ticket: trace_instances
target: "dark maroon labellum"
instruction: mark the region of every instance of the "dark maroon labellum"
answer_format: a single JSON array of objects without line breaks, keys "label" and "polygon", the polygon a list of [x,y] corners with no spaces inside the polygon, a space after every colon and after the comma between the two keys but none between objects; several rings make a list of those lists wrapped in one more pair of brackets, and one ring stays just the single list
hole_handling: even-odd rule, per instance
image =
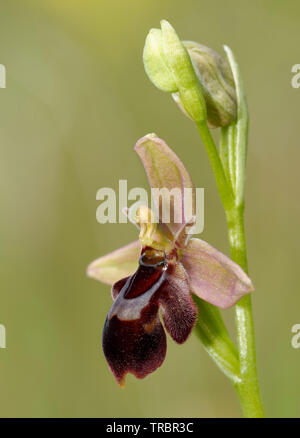
[{"label": "dark maroon labellum", "polygon": [[138,271],[130,277],[121,280],[113,286],[112,293],[115,300],[109,312],[105,323],[103,335],[103,349],[108,362],[119,384],[123,385],[125,375],[129,372],[140,378],[152,372],[162,364],[166,353],[166,336],[158,315],[161,306],[164,322],[167,330],[176,342],[181,343],[185,341],[191,331],[197,315],[196,308],[190,295],[188,281],[184,268],[178,263],[169,265],[164,255],[149,251],[144,251],[140,258]]}]

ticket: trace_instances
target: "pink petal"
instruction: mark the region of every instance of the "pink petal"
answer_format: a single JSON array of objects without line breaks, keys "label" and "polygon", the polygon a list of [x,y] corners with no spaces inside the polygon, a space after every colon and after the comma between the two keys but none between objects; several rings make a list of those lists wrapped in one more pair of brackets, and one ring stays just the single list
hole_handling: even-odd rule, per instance
[{"label": "pink petal", "polygon": [[235,263],[228,257],[220,252],[204,241],[195,238],[190,240],[183,253],[181,261],[188,273],[192,292],[206,301],[221,308],[227,308],[232,306],[244,296],[254,290],[253,284],[245,272]]},{"label": "pink petal", "polygon": [[197,317],[197,308],[191,297],[189,283],[187,275],[182,265],[179,263],[169,267],[166,281],[163,284],[161,288],[161,296],[159,301],[163,310],[162,315],[166,329],[171,336],[177,343],[181,343],[185,342],[192,330]]},{"label": "pink petal", "polygon": [[[142,137],[136,144],[135,149],[142,161],[148,177],[152,189],[166,189],[170,191],[173,189],[179,189],[179,202],[173,202],[170,207],[171,215],[171,221],[167,224],[173,235],[177,235],[182,229],[184,224],[188,223],[195,213],[195,198],[194,185],[188,172],[181,161],[163,140],[153,135]],[[163,220],[161,213],[161,207],[166,206],[166,202],[160,196],[155,195],[153,191],[154,199],[157,209],[160,205],[160,219]],[[184,204],[186,200],[184,191],[185,188],[190,189],[190,206],[184,211]]]},{"label": "pink petal", "polygon": [[122,278],[132,275],[136,271],[141,250],[141,246],[139,241],[135,241],[112,252],[95,260],[88,266],[87,271],[88,276],[104,283],[112,285],[113,284]]}]

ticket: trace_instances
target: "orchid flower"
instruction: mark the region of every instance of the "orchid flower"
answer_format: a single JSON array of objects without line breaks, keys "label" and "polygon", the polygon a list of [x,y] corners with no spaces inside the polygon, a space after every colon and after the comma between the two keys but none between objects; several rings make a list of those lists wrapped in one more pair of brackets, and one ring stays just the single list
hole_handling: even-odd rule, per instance
[{"label": "orchid flower", "polygon": [[[131,373],[139,378],[143,378],[163,364],[166,353],[166,330],[175,342],[180,344],[186,341],[192,330],[197,318],[197,307],[192,298],[192,294],[220,308],[227,308],[232,306],[245,295],[253,291],[252,282],[246,274],[236,263],[204,241],[197,238],[190,238],[191,218],[186,217],[183,210],[185,189],[194,189],[194,185],[188,172],[178,157],[163,140],[153,135],[148,135],[138,140],[135,149],[142,161],[151,187],[158,189],[180,189],[183,203],[172,203],[171,223],[163,223],[160,216],[158,221],[153,222],[153,211],[146,206],[140,207],[136,212],[135,221],[140,230],[139,239],[119,249],[92,262],[87,269],[88,276],[111,285],[113,302],[106,319],[103,334],[103,350],[108,363],[118,383],[123,387],[126,374]],[[182,219],[180,223],[174,220],[179,212]],[[155,200],[157,204],[163,202],[158,196]],[[160,311],[164,326],[158,312]],[[196,208],[192,204],[192,212]]]}]

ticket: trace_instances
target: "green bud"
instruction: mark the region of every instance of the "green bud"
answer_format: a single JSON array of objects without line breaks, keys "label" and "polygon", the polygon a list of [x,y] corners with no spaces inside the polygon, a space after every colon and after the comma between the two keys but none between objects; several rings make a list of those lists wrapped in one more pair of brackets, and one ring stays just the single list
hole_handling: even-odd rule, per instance
[{"label": "green bud", "polygon": [[157,29],[152,29],[147,36],[143,54],[143,59],[146,73],[155,86],[162,90],[173,94],[177,93],[182,104],[186,112],[191,118],[197,122],[206,120],[206,104],[201,89],[201,85],[197,77],[190,57],[187,50],[183,45],[172,26],[165,19],[161,23],[161,30]]},{"label": "green bud", "polygon": [[201,84],[204,97],[206,102],[207,110],[207,122],[210,127],[221,127],[229,125],[235,120],[237,112],[237,100],[234,81],[231,69],[225,60],[217,53],[213,50],[203,45],[193,42],[182,42],[187,49],[193,63],[196,74]]},{"label": "green bud", "polygon": [[179,91],[173,77],[172,73],[168,67],[166,62],[164,58],[163,49],[162,31],[159,29],[151,29],[146,39],[145,45],[143,53],[143,60],[146,72],[148,76],[155,86],[163,91],[171,93]]}]

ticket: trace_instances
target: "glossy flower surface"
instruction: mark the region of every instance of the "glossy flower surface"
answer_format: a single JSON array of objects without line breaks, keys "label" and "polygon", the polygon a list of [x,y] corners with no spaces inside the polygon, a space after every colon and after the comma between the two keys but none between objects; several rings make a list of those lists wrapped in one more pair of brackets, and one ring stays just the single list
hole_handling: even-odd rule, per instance
[{"label": "glossy flower surface", "polygon": [[[152,188],[178,189],[181,195],[181,203],[171,201],[170,223],[162,223],[160,207],[157,223],[153,223],[153,212],[146,207],[141,207],[137,210],[135,220],[140,229],[140,235],[138,240],[92,262],[86,271],[90,277],[112,285],[112,297],[114,301],[107,315],[103,333],[103,350],[109,365],[119,384],[123,387],[126,374],[131,373],[141,379],[154,371],[163,363],[166,353],[166,338],[165,329],[178,344],[185,342],[192,330],[197,318],[197,307],[192,298],[191,293],[210,303],[221,308],[227,308],[233,305],[246,294],[253,290],[252,282],[240,267],[223,254],[202,240],[189,237],[195,208],[195,199],[192,195],[191,215],[187,218],[184,207],[185,189],[191,189],[194,194],[194,186],[189,174],[180,160],[164,141],[150,134],[139,140],[135,148],[142,161]],[[155,200],[156,205],[161,207],[165,199],[157,193]],[[181,222],[174,220],[180,212]],[[162,322],[158,312],[161,311]]]}]

